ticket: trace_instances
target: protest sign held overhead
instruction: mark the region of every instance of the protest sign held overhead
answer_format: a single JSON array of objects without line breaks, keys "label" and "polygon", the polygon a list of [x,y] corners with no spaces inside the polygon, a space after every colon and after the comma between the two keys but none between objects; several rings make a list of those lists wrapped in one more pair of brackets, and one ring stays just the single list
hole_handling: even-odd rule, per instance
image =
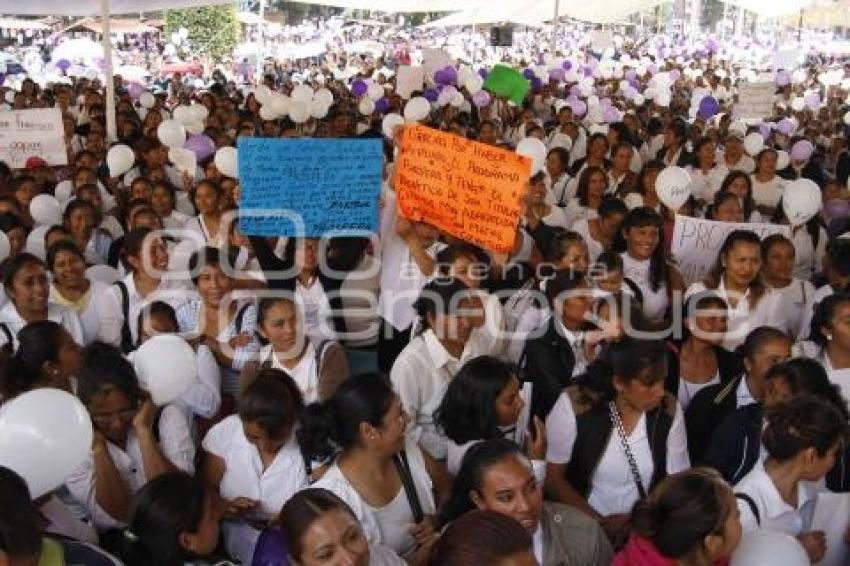
[{"label": "protest sign held overhead", "polygon": [[453,235],[492,251],[507,252],[513,248],[517,223],[521,213],[521,203],[531,174],[531,160],[515,153],[421,126],[413,126],[404,129],[395,181],[395,185],[400,213],[406,217],[427,222]]},{"label": "protest sign held overhead", "polygon": [[495,95],[500,96],[512,101],[517,104],[521,104],[530,88],[530,83],[519,71],[502,65],[496,65],[485,80],[483,88]]},{"label": "protest sign held overhead", "polygon": [[68,164],[61,111],[57,107],[48,109],[36,109],[7,112],[0,112],[0,160],[14,169],[24,168],[27,160],[31,157],[39,157],[51,166],[64,165]]},{"label": "protest sign held overhead", "polygon": [[743,83],[739,86],[738,93],[738,100],[734,107],[733,112],[736,118],[744,120],[759,120],[771,117],[773,113],[774,97],[777,88],[773,82],[760,82],[758,83]]},{"label": "protest sign held overhead", "polygon": [[240,138],[238,142],[238,160],[243,199],[241,205],[240,228],[246,235],[276,235],[318,237],[330,231],[352,232],[377,231],[379,194],[382,180],[383,155],[381,141],[373,139],[302,139]]}]

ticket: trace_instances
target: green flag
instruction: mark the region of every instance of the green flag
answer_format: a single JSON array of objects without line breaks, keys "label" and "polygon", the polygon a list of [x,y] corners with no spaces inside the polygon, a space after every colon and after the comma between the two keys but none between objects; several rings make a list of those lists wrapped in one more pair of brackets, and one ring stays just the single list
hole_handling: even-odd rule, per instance
[{"label": "green flag", "polygon": [[522,103],[530,87],[529,81],[517,70],[501,65],[496,65],[487,77],[484,83],[483,88],[496,95],[504,97],[512,101],[519,106]]}]

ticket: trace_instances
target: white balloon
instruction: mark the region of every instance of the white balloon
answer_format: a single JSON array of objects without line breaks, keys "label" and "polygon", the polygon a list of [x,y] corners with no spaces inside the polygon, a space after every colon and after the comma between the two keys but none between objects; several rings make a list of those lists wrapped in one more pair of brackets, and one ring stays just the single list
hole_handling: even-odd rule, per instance
[{"label": "white balloon", "polygon": [[166,147],[173,148],[182,148],[186,140],[186,131],[183,124],[176,120],[164,120],[159,124],[157,131],[158,138]]},{"label": "white balloon", "polygon": [[691,181],[690,175],[685,169],[675,166],[669,166],[660,172],[656,180],[656,192],[659,200],[668,208],[676,212],[687,201],[691,193],[690,185]]},{"label": "white balloon", "polygon": [[404,119],[412,121],[421,121],[427,118],[430,113],[431,108],[428,100],[421,96],[419,97],[415,97],[408,101],[404,109]]},{"label": "white balloon", "polygon": [[62,212],[61,207],[58,201],[54,196],[47,194],[40,194],[32,199],[29,206],[30,213],[36,225],[46,225],[50,226],[62,223]]},{"label": "white balloon", "polygon": [[194,113],[190,106],[186,105],[182,105],[175,108],[172,113],[172,118],[182,124],[186,124],[195,121]]},{"label": "white balloon", "polygon": [[141,94],[139,100],[141,107],[146,109],[150,109],[154,107],[156,102],[155,96],[151,92],[146,91]]},{"label": "white balloon", "polygon": [[806,106],[804,99],[801,97],[795,97],[791,102],[791,108],[796,112],[800,112],[804,110]]},{"label": "white balloon", "polygon": [[465,85],[466,83],[474,74],[471,68],[463,64],[458,70],[457,77],[457,85]]},{"label": "white balloon", "polygon": [[259,115],[262,120],[266,121],[270,121],[275,120],[278,116],[277,114],[270,105],[262,105],[259,110]]},{"label": "white balloon", "polygon": [[371,98],[365,97],[360,100],[358,107],[359,112],[363,115],[370,116],[375,110],[375,101]]},{"label": "white balloon", "polygon": [[203,133],[205,129],[203,122],[193,122],[186,123],[185,128],[187,135],[198,135]]},{"label": "white balloon", "polygon": [[237,151],[236,147],[226,146],[218,149],[214,158],[214,163],[219,172],[226,176],[234,179],[238,178],[238,157]]},{"label": "white balloon", "polygon": [[846,125],[850,125],[850,111],[848,111],[848,112],[844,114],[843,119],[844,124]]},{"label": "white balloon", "polygon": [[645,97],[641,94],[637,94],[632,98],[632,102],[637,106],[642,106],[645,102]]},{"label": "white balloon", "polygon": [[367,93],[367,97],[374,101],[376,101],[384,96],[385,92],[384,87],[376,83],[371,83],[368,87]]},{"label": "white balloon", "polygon": [[99,281],[111,285],[113,284],[121,278],[120,272],[116,269],[108,265],[102,264],[95,264],[86,269],[86,278],[90,280]]},{"label": "white balloon", "polygon": [[818,186],[813,180],[802,178],[794,181],[787,185],[783,194],[782,201],[783,209],[787,218],[792,226],[798,226],[803,224],[812,218],[820,211],[822,204],[822,195]]},{"label": "white balloon", "polygon": [[32,498],[38,498],[61,486],[84,461],[90,452],[93,435],[91,419],[85,407],[74,395],[56,388],[40,388],[22,394],[7,402],[0,413],[0,464],[16,472],[26,481]]},{"label": "white balloon", "polygon": [[309,103],[313,98],[313,92],[312,88],[306,85],[297,85],[293,90],[290,96],[293,102],[304,102]]},{"label": "white balloon", "polygon": [[744,148],[749,155],[755,157],[764,147],[764,140],[760,133],[754,132],[747,135],[744,140]]},{"label": "white balloon", "polygon": [[534,175],[542,171],[546,161],[547,151],[543,142],[536,138],[532,137],[526,137],[519,142],[516,147],[516,153],[529,158],[532,160],[532,167],[531,174]]},{"label": "white balloon", "polygon": [[402,126],[405,122],[403,117],[396,113],[392,113],[385,116],[382,122],[382,130],[386,138],[392,139],[398,126]]},{"label": "white balloon", "polygon": [[794,537],[778,531],[764,530],[755,530],[746,534],[741,540],[740,544],[732,556],[730,566],[809,566],[811,563],[806,552],[798,541]]},{"label": "white balloon", "polygon": [[195,104],[190,106],[190,110],[193,116],[195,122],[204,122],[208,118],[209,114],[209,110],[205,105],[201,104]]},{"label": "white balloon", "polygon": [[10,254],[11,250],[11,246],[8,237],[5,232],[0,231],[0,262],[1,262],[8,258]]},{"label": "white balloon", "polygon": [[47,230],[52,226],[43,225],[34,228],[27,237],[25,248],[26,252],[30,253],[43,260],[46,260],[46,254],[45,237]]},{"label": "white balloon", "polygon": [[779,171],[784,169],[790,165],[791,160],[788,152],[783,150],[777,150],[777,159],[776,170]]},{"label": "white balloon", "polygon": [[110,177],[115,178],[125,173],[131,169],[135,161],[135,155],[132,149],[126,145],[122,144],[118,144],[110,148],[107,154],[107,163]]},{"label": "white balloon", "polygon": [[183,148],[170,148],[168,154],[168,158],[174,165],[179,172],[188,174],[194,176],[197,166],[197,157],[194,151]]},{"label": "white balloon", "polygon": [[197,363],[195,353],[186,341],[177,335],[155,335],[143,343],[134,354],[133,361],[140,383],[151,395],[153,403],[159,407],[177,400],[188,388],[197,377]]},{"label": "white balloon", "polygon": [[261,85],[255,90],[254,95],[257,101],[262,105],[267,104],[270,99],[272,95],[271,89],[265,85]]},{"label": "white balloon", "polygon": [[474,95],[475,93],[479,91],[483,88],[484,80],[478,74],[473,74],[463,83],[470,95]]},{"label": "white balloon", "polygon": [[314,95],[314,100],[321,100],[328,106],[332,105],[334,100],[332,92],[326,88],[320,88]]},{"label": "white balloon", "polygon": [[324,100],[320,99],[313,99],[310,104],[310,113],[311,117],[318,119],[322,119],[326,117],[329,111],[329,107]]},{"label": "white balloon", "polygon": [[459,92],[457,92],[450,101],[450,105],[456,108],[460,108],[463,104],[465,100],[463,94]]},{"label": "white balloon", "polygon": [[272,111],[279,117],[283,117],[287,115],[289,110],[290,100],[288,96],[281,94],[274,94],[268,104]]},{"label": "white balloon", "polygon": [[631,192],[626,194],[624,198],[624,203],[629,210],[643,206],[644,204],[643,198],[641,194],[635,192]]},{"label": "white balloon", "polygon": [[299,124],[307,122],[310,118],[310,102],[292,98],[291,101],[289,111],[289,116],[294,123]]}]

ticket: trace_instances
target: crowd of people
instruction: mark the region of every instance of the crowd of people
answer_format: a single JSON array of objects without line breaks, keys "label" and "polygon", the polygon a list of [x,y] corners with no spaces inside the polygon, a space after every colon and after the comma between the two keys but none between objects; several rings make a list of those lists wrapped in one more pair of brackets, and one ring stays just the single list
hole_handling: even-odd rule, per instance
[{"label": "crowd of people", "polygon": [[[0,231],[5,235],[0,316],[0,417],[21,398],[49,387],[75,395],[90,417],[94,440],[81,464],[55,488],[39,494],[26,474],[0,465],[0,563],[169,565],[231,563],[266,565],[625,565],[808,564],[850,555],[850,532],[836,538],[814,521],[825,494],[850,493],[847,402],[850,392],[850,156],[848,144],[850,64],[810,60],[799,68],[772,70],[744,48],[711,40],[695,47],[619,40],[599,53],[586,41],[561,52],[538,51],[513,62],[530,82],[520,104],[480,90],[489,68],[459,64],[449,81],[427,77],[420,91],[396,93],[396,71],[408,53],[307,66],[302,73],[269,73],[248,91],[218,72],[201,87],[176,75],[165,89],[147,93],[117,79],[117,139],[107,139],[105,93],[100,79],[77,77],[42,85],[28,78],[4,91],[13,109],[59,108],[63,119],[68,166],[52,166],[36,154],[19,170],[0,162]],[[381,138],[385,157],[378,234],[313,238],[256,236],[239,230],[240,180],[218,153],[247,137]],[[546,147],[545,160],[533,165],[510,252],[487,250],[399,213],[394,185],[401,130],[385,120],[390,113],[510,152],[532,137]],[[176,400],[157,406],[137,367],[146,341],[177,334],[191,346],[196,376]],[[677,215],[732,224],[706,277],[690,282],[671,250]],[[213,145],[190,169],[177,162],[160,125],[185,115]],[[772,114],[756,121],[735,117],[740,86],[767,74],[775,86]],[[796,223],[786,204],[802,178],[817,184],[821,205],[815,215]],[[675,166],[689,173],[688,199],[671,209],[655,183]],[[305,87],[332,98],[322,113],[281,112]],[[47,224],[33,203],[48,194],[61,206],[61,223]],[[117,172],[108,155],[117,144],[132,149],[131,166]],[[429,100],[427,116],[415,117],[406,109],[419,96]],[[763,239],[755,232],[760,222],[785,228]]]}]

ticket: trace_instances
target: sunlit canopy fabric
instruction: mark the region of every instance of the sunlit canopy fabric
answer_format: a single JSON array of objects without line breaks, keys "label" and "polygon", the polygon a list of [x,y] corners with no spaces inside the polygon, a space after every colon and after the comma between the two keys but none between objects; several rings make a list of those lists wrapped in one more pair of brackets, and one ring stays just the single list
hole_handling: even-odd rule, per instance
[{"label": "sunlit canopy fabric", "polygon": [[720,0],[727,4],[753,12],[761,16],[770,17],[778,17],[796,13],[811,7],[815,4],[814,0],[772,0],[768,1],[764,0]]},{"label": "sunlit canopy fabric", "polygon": [[[98,15],[102,12],[100,0],[28,0],[24,2],[17,0],[0,0],[0,13],[18,15],[48,15],[81,16]],[[167,9],[178,9],[220,4],[231,4],[233,0],[110,0],[110,14],[130,14]]]},{"label": "sunlit canopy fabric", "polygon": [[[112,18],[110,22],[111,32],[121,34],[130,34],[153,33],[160,31],[154,27],[137,20],[123,19]],[[99,20],[92,18],[86,18],[76,22],[62,30],[60,33],[75,31],[91,31],[99,34],[102,33],[103,25]]]},{"label": "sunlit canopy fabric", "polygon": [[[485,2],[476,7],[463,10],[427,24],[426,27],[444,27],[507,22],[525,25],[539,25],[554,18],[555,0],[534,0],[530,2],[519,3],[515,2]],[[636,12],[652,8],[666,0],[619,0],[612,2],[592,2],[578,3],[567,0],[561,0],[558,4],[558,18],[568,18],[595,23],[615,23]]]},{"label": "sunlit canopy fabric", "polygon": [[27,30],[25,29],[38,30],[48,30],[52,28],[41,21],[33,20],[29,20],[5,18],[0,18],[0,29]]}]

